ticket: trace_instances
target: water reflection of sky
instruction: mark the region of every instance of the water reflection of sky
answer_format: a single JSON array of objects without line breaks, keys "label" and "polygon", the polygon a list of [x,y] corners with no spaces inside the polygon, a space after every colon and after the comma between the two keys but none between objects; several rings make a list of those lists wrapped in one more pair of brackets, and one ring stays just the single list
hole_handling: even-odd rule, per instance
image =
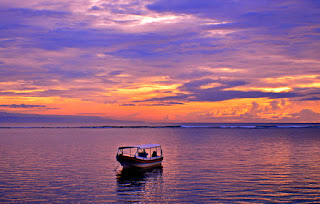
[{"label": "water reflection of sky", "polygon": [[150,202],[158,200],[162,196],[163,190],[162,192],[163,177],[162,179],[163,167],[145,170],[133,169],[123,169],[117,173],[117,186],[118,202],[145,202],[150,201]]},{"label": "water reflection of sky", "polygon": [[[221,203],[239,203],[243,202],[262,203],[271,203],[320,202],[320,175],[319,171],[320,151],[319,129],[271,129],[249,130],[231,129],[227,130],[211,129],[146,129],[6,129],[0,130],[0,203],[35,202],[85,203],[90,202],[98,203],[113,202],[117,203],[121,202],[164,203],[170,202],[181,203],[191,202],[204,203],[212,202]],[[140,144],[143,143],[158,143],[162,145],[164,155],[163,168],[143,172],[129,171],[114,171],[117,165],[116,156],[117,147],[128,144]]]}]

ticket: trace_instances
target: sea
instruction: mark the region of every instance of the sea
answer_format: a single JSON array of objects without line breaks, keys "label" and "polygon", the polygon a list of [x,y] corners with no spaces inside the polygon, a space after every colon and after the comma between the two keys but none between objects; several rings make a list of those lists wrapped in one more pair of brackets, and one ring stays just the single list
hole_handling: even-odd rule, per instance
[{"label": "sea", "polygon": [[[238,124],[144,124],[0,124],[0,203],[125,203],[129,202],[138,203],[320,203],[320,124]],[[133,144],[161,144],[164,158],[161,168],[142,170],[124,170],[115,159],[118,147]]]}]

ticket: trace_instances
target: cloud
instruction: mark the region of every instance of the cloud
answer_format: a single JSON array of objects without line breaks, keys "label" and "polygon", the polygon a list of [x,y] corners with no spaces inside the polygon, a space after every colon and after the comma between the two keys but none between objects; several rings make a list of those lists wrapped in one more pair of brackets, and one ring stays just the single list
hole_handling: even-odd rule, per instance
[{"label": "cloud", "polygon": [[35,33],[32,37],[34,41],[34,45],[40,48],[44,49],[53,50],[65,48],[80,48],[101,47],[107,47],[118,44],[123,42],[122,40],[129,37],[128,35],[121,35],[120,33],[108,32],[108,30],[99,30],[87,28],[59,28],[54,30],[50,30],[44,33]]},{"label": "cloud", "polygon": [[[215,18],[222,18],[226,20],[241,21],[246,20],[247,23],[252,22],[250,23],[260,27],[265,24],[272,25],[278,25],[285,22],[299,23],[304,20],[311,18],[311,15],[303,16],[303,12],[294,13],[293,11],[297,11],[303,8],[310,10],[312,14],[316,13],[316,9],[319,8],[319,3],[312,0],[303,1],[305,0],[288,0],[279,2],[275,0],[253,2],[249,0],[236,1],[232,0],[224,0],[226,1],[214,0],[210,1],[202,0],[195,1],[189,0],[158,0],[146,6],[150,9],[159,12],[168,12],[191,13],[197,15],[204,15]],[[281,18],[281,22],[275,20],[280,18],[279,14],[282,17],[294,17],[292,18]],[[298,18],[298,22],[294,22],[297,20]]]},{"label": "cloud", "polygon": [[[274,100],[270,102],[271,109],[273,110],[277,110],[281,108],[281,102],[277,100]],[[285,101],[283,100],[282,99],[282,104],[286,105],[285,104]]]},{"label": "cloud", "polygon": [[304,109],[300,111],[290,114],[284,113],[280,110],[285,110],[285,105],[283,101],[277,101],[281,103],[281,107],[279,107],[275,110],[270,109],[266,106],[262,105],[255,101],[252,101],[251,104],[246,105],[239,107],[228,107],[217,109],[213,109],[201,112],[193,112],[186,116],[195,119],[198,121],[217,122],[236,122],[238,121],[254,123],[290,123],[301,123],[320,122],[320,113],[317,113],[309,109]]},{"label": "cloud", "polygon": [[54,78],[71,79],[83,78],[87,77],[92,76],[94,75],[96,71],[91,69],[83,70],[79,70],[63,68],[62,67],[61,65],[55,65],[49,64],[51,65],[46,65],[42,67],[48,70],[46,74],[53,75],[57,76]]},{"label": "cloud", "polygon": [[293,121],[306,122],[320,122],[320,113],[317,113],[309,109],[304,109],[302,110],[298,113],[291,114],[291,115],[295,120]]},{"label": "cloud", "polygon": [[110,13],[117,14],[131,14],[140,15],[146,12],[143,11],[143,6],[141,5],[141,1],[130,0],[132,1],[116,3],[117,2],[106,2],[99,5],[96,5],[92,6],[90,10],[97,11],[109,11]]},{"label": "cloud", "polygon": [[139,104],[142,106],[167,106],[178,105],[182,105],[185,103],[179,102],[163,102],[161,103],[146,104]]},{"label": "cloud", "polygon": [[175,78],[180,79],[199,79],[204,77],[208,77],[209,76],[214,75],[214,73],[210,71],[202,70],[193,70],[193,71],[185,73],[182,73],[176,76]]},{"label": "cloud", "polygon": [[120,104],[120,106],[136,106],[136,104],[128,103],[130,104]]},{"label": "cloud", "polygon": [[273,99],[282,98],[290,98],[295,97],[298,95],[294,93],[286,93],[288,92],[280,93],[269,92],[255,91],[218,91],[212,90],[208,89],[210,90],[204,90],[196,94],[194,94],[195,98],[196,99],[192,99],[193,102],[194,100],[201,101],[220,101],[233,99],[246,98],[269,98]]},{"label": "cloud", "polygon": [[182,91],[192,91],[197,90],[201,87],[199,86],[207,85],[211,83],[217,82],[217,80],[215,80],[208,78],[204,78],[206,79],[194,80],[184,84],[178,88]]},{"label": "cloud", "polygon": [[113,29],[95,29],[90,27],[93,20],[94,22],[94,17],[84,16],[80,22],[75,22],[75,18],[80,17],[75,13],[63,11],[40,9],[18,8],[13,8],[0,11],[0,23],[4,25],[0,27],[0,29],[5,29],[5,32],[2,32],[2,37],[10,38],[13,40],[5,42],[7,45],[18,44],[26,48],[35,47],[51,50],[59,50],[65,48],[77,48],[100,47],[104,47],[118,44],[129,38],[128,34],[113,31]]},{"label": "cloud", "polygon": [[[320,40],[318,35],[320,27],[319,1],[312,0],[258,1],[243,0],[239,1],[231,0],[203,0],[107,1],[85,1],[63,0],[51,1],[47,0],[15,1],[2,0],[0,4],[0,98],[6,104],[12,104],[8,100],[9,96],[16,99],[15,103],[24,103],[24,97],[30,97],[38,101],[47,97],[75,98],[103,103],[107,98],[117,104],[119,109],[132,106],[172,106],[184,104],[181,109],[195,102],[217,102],[250,98],[256,100],[268,100],[268,111],[278,111],[284,108],[280,99],[311,110],[313,106],[308,104],[315,104],[319,99]],[[261,105],[258,109],[266,111]]]},{"label": "cloud", "polygon": [[[148,5],[149,9],[159,12],[168,12],[189,14],[214,19],[218,19],[226,23],[207,25],[202,28],[213,31],[218,30],[229,30],[238,31],[228,35],[228,38],[232,38],[236,45],[241,41],[246,41],[246,47],[252,47],[258,44],[276,47],[280,51],[282,55],[287,55],[294,58],[311,58],[315,59],[319,58],[319,53],[310,52],[310,50],[317,50],[318,39],[315,35],[316,31],[312,25],[319,24],[320,14],[318,11],[319,3],[311,0],[303,1],[304,0],[284,1],[259,1],[253,2],[248,0],[240,1],[229,0],[225,1],[214,0],[210,1],[202,0],[198,1],[186,0],[159,0]],[[317,43],[313,45],[307,42],[314,42],[316,37]],[[304,36],[299,35],[303,30]]]},{"label": "cloud", "polygon": [[[122,104],[119,106],[167,106],[178,105],[182,105],[185,103],[177,102],[172,102],[164,101],[166,102],[157,103],[153,103],[139,104],[135,104],[131,103],[127,104]],[[136,102],[140,102],[138,101],[133,101]]]},{"label": "cloud", "polygon": [[[33,19],[34,22],[42,18],[43,19],[57,19],[66,18],[70,13],[60,11],[48,10],[44,9],[40,10],[31,9],[27,8],[4,8],[0,9],[0,23],[1,25],[0,30],[2,30],[3,34],[1,35],[12,34],[20,36],[27,36],[30,34],[27,32],[22,33],[14,32],[18,29],[24,29],[29,31],[31,27],[32,28],[36,28],[27,20],[32,19]],[[48,26],[46,25],[41,25],[44,26]],[[39,30],[39,28],[36,29]]]},{"label": "cloud", "polygon": [[189,117],[194,118],[200,121],[217,122],[234,122],[238,121],[247,122],[266,122],[267,120],[260,115],[262,115],[264,111],[264,107],[261,107],[257,102],[253,101],[251,101],[253,102],[242,107],[228,107],[216,109],[211,109],[206,111],[200,112],[194,112],[189,115]]},{"label": "cloud", "polygon": [[21,108],[26,109],[33,108],[48,109],[57,109],[55,108],[48,108],[47,106],[43,105],[34,105],[18,104],[6,104],[4,105],[0,105],[0,107],[11,108]]},{"label": "cloud", "polygon": [[320,97],[308,97],[310,98],[306,98],[300,99],[303,101],[319,101],[320,99]]},{"label": "cloud", "polygon": [[50,115],[30,114],[10,113],[4,112],[0,112],[0,122],[7,123],[13,122],[20,123],[20,122],[25,123],[99,123],[120,122],[127,122],[129,121],[125,121],[113,120],[108,118],[104,118],[96,116],[85,116],[63,115]]},{"label": "cloud", "polygon": [[109,72],[109,75],[114,76],[120,75],[120,74],[124,72],[121,70],[117,70]]},{"label": "cloud", "polygon": [[[232,99],[249,98],[268,98],[272,99],[285,98],[289,98],[298,97],[299,95],[295,93],[291,92],[283,92],[279,93],[273,92],[251,91],[225,90],[227,89],[248,84],[247,82],[239,80],[220,80],[222,79],[215,80],[208,78],[198,80],[194,80],[184,84],[179,87],[180,91],[187,92],[189,93],[179,93],[174,96],[162,97],[148,99],[144,101],[176,101],[180,102],[182,101],[186,102],[199,101],[205,102],[209,101],[214,102],[228,100]],[[219,84],[212,88],[200,88],[203,86],[209,85],[213,83]]]},{"label": "cloud", "polygon": [[19,18],[24,19],[22,18],[37,17],[48,17],[59,18],[64,17],[70,15],[70,12],[51,10],[44,9],[38,10],[38,9],[20,8],[10,8],[12,9],[1,10],[1,13],[9,14],[13,14],[15,17],[15,19]]},{"label": "cloud", "polygon": [[[214,80],[209,78],[205,78],[205,79],[198,80],[194,80],[190,82],[186,83],[180,87],[179,88],[180,90],[185,91],[191,91],[198,90],[196,91],[207,90],[221,90],[238,86],[246,85],[249,82],[238,80],[230,80],[222,79]],[[201,86],[212,84],[213,83],[217,83],[220,84],[213,88],[203,89],[201,89]]]},{"label": "cloud", "polygon": [[26,92],[22,91],[10,91],[12,92],[6,91],[0,91],[0,96],[10,96],[29,97],[52,97],[73,98],[79,98],[85,100],[94,100],[101,101],[104,96],[103,94],[105,90],[100,88],[84,87],[79,87],[77,88],[71,88],[57,89],[37,90],[31,90]]}]

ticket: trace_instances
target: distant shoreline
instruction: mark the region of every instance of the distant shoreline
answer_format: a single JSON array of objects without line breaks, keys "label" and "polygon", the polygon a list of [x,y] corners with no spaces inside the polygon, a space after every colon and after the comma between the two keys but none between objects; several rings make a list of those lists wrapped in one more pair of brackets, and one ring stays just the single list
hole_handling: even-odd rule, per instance
[{"label": "distant shoreline", "polygon": [[262,124],[256,123],[209,123],[211,124],[205,123],[199,123],[197,124],[193,124],[169,125],[171,124],[163,125],[100,125],[84,126],[80,125],[72,126],[18,126],[20,125],[14,126],[0,126],[0,129],[21,129],[25,128],[40,129],[69,129],[67,128],[74,129],[115,129],[126,128],[130,129],[147,128],[179,128],[183,129],[190,128],[199,128],[222,129],[271,129],[306,128],[320,128],[320,123],[260,123]]}]

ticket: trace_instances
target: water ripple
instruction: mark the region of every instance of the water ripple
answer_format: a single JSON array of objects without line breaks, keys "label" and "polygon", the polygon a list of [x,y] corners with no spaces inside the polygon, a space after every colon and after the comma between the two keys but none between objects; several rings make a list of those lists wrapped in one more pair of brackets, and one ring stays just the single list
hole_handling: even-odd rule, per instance
[{"label": "water ripple", "polygon": [[[293,203],[299,202],[320,203],[320,174],[319,170],[320,158],[320,138],[317,129],[305,128],[234,129],[200,128],[145,128],[127,129],[123,128],[105,129],[0,129],[0,203],[7,203],[71,203],[104,202],[179,203],[189,202],[194,203]],[[115,154],[118,146],[138,143],[159,143],[163,145],[164,155],[163,168],[146,171],[125,171],[120,168],[114,172],[116,165]]]}]

